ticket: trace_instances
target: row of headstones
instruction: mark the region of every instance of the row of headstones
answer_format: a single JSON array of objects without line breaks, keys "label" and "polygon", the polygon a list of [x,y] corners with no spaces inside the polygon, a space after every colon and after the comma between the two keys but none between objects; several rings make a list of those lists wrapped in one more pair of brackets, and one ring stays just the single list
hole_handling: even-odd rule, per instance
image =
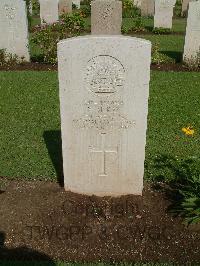
[{"label": "row of headstones", "polygon": [[[157,0],[132,0],[134,1],[133,4],[139,8],[141,9],[141,15],[144,16],[154,16],[155,12],[155,2]],[[182,16],[186,15],[186,14],[188,10],[189,4],[190,1],[194,1],[195,0],[182,0],[182,13],[181,11]],[[158,6],[164,2],[166,4],[167,1],[157,1],[156,6],[157,4],[157,8],[156,9],[158,9]],[[170,2],[168,4],[170,7]]]},{"label": "row of headstones", "polygon": [[[23,56],[26,61],[29,61],[28,40],[27,18],[25,2],[22,0],[1,0],[0,5],[0,37],[1,35],[0,44],[0,49],[7,49],[8,52],[15,54],[19,56]],[[97,0],[92,2],[91,6],[92,10],[91,15],[92,34],[121,34],[122,12],[121,2],[112,0],[108,1]],[[200,41],[200,1],[195,2],[190,2],[185,42],[184,57],[188,59],[195,56],[198,51],[199,53]],[[161,27],[161,21],[164,28],[169,22],[168,18],[172,16],[175,0],[157,0],[156,2],[155,27]],[[57,1],[53,0],[41,0],[41,12],[45,12],[42,10],[48,10],[51,1],[57,9]],[[66,12],[68,1],[60,0],[60,12]],[[161,2],[161,5],[156,4]]]},{"label": "row of headstones", "polygon": [[[141,8],[141,15],[144,16],[154,16],[154,28],[164,28],[171,29],[172,27],[173,10],[176,2],[176,0],[136,0],[135,4]],[[42,22],[51,23],[58,21],[58,16],[64,12],[66,13],[72,11],[72,4],[71,0],[40,0],[40,14],[41,20]],[[187,7],[190,0],[183,0],[183,6],[184,10]],[[80,1],[78,4],[79,8],[80,6]]]},{"label": "row of headstones", "polygon": [[[40,4],[40,16],[41,22],[42,24],[46,23],[51,24],[58,21],[59,19],[59,15],[61,15],[64,13],[71,13],[72,11],[72,0],[39,0]],[[78,7],[76,8],[80,8],[80,0],[73,0],[73,4],[74,4]]]}]

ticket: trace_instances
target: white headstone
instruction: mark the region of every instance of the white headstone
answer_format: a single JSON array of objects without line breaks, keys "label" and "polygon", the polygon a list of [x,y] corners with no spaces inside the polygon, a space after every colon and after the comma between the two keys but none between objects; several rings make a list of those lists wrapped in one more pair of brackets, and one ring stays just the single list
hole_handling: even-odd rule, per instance
[{"label": "white headstone", "polygon": [[15,54],[20,57],[23,57],[25,61],[29,61],[30,59],[28,45],[28,31],[27,14],[26,3],[22,0],[0,0],[0,49],[6,49],[6,51],[10,53]]},{"label": "white headstone", "polygon": [[133,0],[133,4],[139,8],[141,7],[141,1],[143,0]]},{"label": "white headstone", "polygon": [[94,194],[100,196],[111,195],[115,196],[129,194],[142,195],[143,182],[148,103],[150,72],[151,50],[151,43],[146,40],[122,36],[89,36],[67,39],[58,43],[59,78],[61,113],[64,177],[65,189],[71,191],[90,195]]},{"label": "white headstone", "polygon": [[80,0],[73,0],[73,4],[76,5],[77,8],[80,9]]},{"label": "white headstone", "polygon": [[58,10],[58,0],[40,0],[40,16],[41,22],[42,24],[46,23],[48,24],[52,24],[58,21],[59,17]]},{"label": "white headstone", "polygon": [[155,7],[154,24],[154,28],[166,28],[171,29],[172,27],[173,9],[175,5],[176,1],[177,0],[155,0]]},{"label": "white headstone", "polygon": [[106,34],[110,35],[114,34],[117,35],[121,34],[122,16],[122,1],[110,0],[96,0],[91,2],[91,34],[93,34],[106,35]]},{"label": "white headstone", "polygon": [[185,13],[187,13],[190,0],[183,0],[182,3],[182,16],[185,15],[187,14]]},{"label": "white headstone", "polygon": [[190,2],[189,5],[188,15],[186,33],[185,39],[184,54],[184,61],[193,60],[191,61],[195,60],[195,59],[197,55],[200,51],[200,1],[196,1],[198,2]]},{"label": "white headstone", "polygon": [[142,0],[141,5],[141,15],[144,16],[154,16],[155,2],[155,0]]},{"label": "white headstone", "polygon": [[59,14],[61,15],[67,13],[71,13],[72,11],[72,0],[59,0]]}]

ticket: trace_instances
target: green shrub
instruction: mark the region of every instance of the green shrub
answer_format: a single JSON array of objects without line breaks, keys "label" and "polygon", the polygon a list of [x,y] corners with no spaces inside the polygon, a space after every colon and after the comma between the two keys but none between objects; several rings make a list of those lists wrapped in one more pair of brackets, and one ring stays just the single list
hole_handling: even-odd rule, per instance
[{"label": "green shrub", "polygon": [[177,0],[175,5],[174,12],[174,16],[177,17],[181,17],[182,15],[182,1],[181,0]]},{"label": "green shrub", "polygon": [[91,5],[91,0],[82,0],[81,3],[83,5]]},{"label": "green shrub", "polygon": [[182,159],[172,158],[168,156],[161,156],[156,159],[155,166],[157,168],[157,172],[161,171],[163,174],[156,177],[156,181],[164,181],[168,185],[167,190],[167,194],[171,196],[173,203],[170,209],[172,213],[179,215],[184,218],[184,219],[187,224],[196,223],[200,222],[200,158],[194,158]]},{"label": "green shrub", "polygon": [[122,14],[123,18],[134,18],[140,16],[141,16],[141,12],[140,9],[133,5],[133,1],[129,0],[122,0],[123,12]]},{"label": "green shrub", "polygon": [[146,31],[144,24],[143,18],[142,17],[138,17],[133,20],[133,25],[130,27],[124,26],[123,24],[122,29],[122,33],[129,34],[127,33],[135,32],[139,32],[144,31],[142,32]]},{"label": "green shrub", "polygon": [[167,56],[167,55],[164,54],[159,51],[160,50],[159,48],[159,44],[157,43],[153,45],[152,50],[152,55],[151,59],[152,64],[156,64],[171,63],[175,63],[175,59],[172,58]]},{"label": "green shrub", "polygon": [[54,64],[57,62],[57,44],[60,40],[80,35],[80,33],[84,30],[85,24],[84,20],[82,16],[78,11],[77,13],[67,14],[62,15],[60,21],[51,25],[47,25],[40,27],[39,28],[39,29],[35,31],[31,39],[32,42],[36,45],[37,45],[40,50],[42,54],[43,60],[45,63],[49,63]]},{"label": "green shrub", "polygon": [[32,0],[33,10],[33,15],[39,15],[40,7],[39,1],[37,0]]},{"label": "green shrub", "polygon": [[10,67],[11,66],[23,63],[24,61],[24,57],[19,57],[15,54],[13,54],[6,52],[6,49],[0,49],[0,66]]},{"label": "green shrub", "polygon": [[161,35],[164,34],[162,35],[166,34],[170,34],[172,32],[171,29],[165,28],[154,28],[152,31],[153,33]]},{"label": "green shrub", "polygon": [[81,10],[81,12],[84,17],[88,17],[91,16],[91,6],[89,5],[84,5],[83,7],[82,5],[80,12]]}]

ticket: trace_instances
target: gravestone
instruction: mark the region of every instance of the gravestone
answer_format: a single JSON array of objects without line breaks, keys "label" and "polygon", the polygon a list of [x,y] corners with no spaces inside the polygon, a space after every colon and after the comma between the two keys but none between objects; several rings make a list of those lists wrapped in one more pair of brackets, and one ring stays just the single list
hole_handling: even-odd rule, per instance
[{"label": "gravestone", "polygon": [[91,2],[91,33],[94,34],[104,35],[106,34],[111,35],[109,34],[114,34],[116,35],[121,34],[122,16],[122,3],[121,1],[111,0],[96,0]]},{"label": "gravestone", "polygon": [[171,29],[172,27],[173,10],[176,2],[176,0],[155,0],[155,7],[154,24],[154,28],[164,28]]},{"label": "gravestone", "polygon": [[73,4],[76,5],[77,9],[80,9],[80,0],[73,0]]},{"label": "gravestone", "polygon": [[42,24],[46,23],[48,24],[52,24],[58,21],[59,20],[58,9],[58,0],[40,0],[40,16],[41,22]]},{"label": "gravestone", "polygon": [[72,0],[59,0],[59,14],[61,15],[67,13],[72,13]]},{"label": "gravestone", "polygon": [[155,2],[155,0],[142,0],[141,5],[141,15],[144,16],[154,16]]},{"label": "gravestone", "polygon": [[183,0],[182,3],[182,16],[186,15],[187,13],[190,0]]},{"label": "gravestone", "polygon": [[96,36],[92,35],[64,40],[58,43],[58,61],[61,113],[62,143],[65,189],[75,192],[89,195],[112,196],[131,194],[142,195],[143,181],[147,122],[151,51],[151,43],[146,40],[122,36]]},{"label": "gravestone", "polygon": [[198,52],[199,54],[200,50],[200,1],[196,1],[198,2],[190,2],[189,5],[188,15],[187,22],[186,32],[184,50],[184,57],[183,55],[184,61],[188,61],[190,60],[194,61],[196,58]]},{"label": "gravestone", "polygon": [[26,3],[22,0],[1,0],[0,3],[0,49],[6,49],[7,53],[15,54],[20,57],[23,57],[24,61],[29,61],[30,59],[28,45],[28,31],[27,14]]},{"label": "gravestone", "polygon": [[141,1],[143,0],[133,0],[133,3],[136,7],[141,8]]}]

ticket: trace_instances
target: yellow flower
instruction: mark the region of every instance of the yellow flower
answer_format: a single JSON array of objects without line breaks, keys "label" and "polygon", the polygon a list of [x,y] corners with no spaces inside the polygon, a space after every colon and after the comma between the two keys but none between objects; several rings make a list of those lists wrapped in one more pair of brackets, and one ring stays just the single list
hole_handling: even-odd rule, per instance
[{"label": "yellow flower", "polygon": [[184,134],[188,136],[193,136],[195,131],[194,130],[191,126],[189,126],[185,128],[182,128],[182,132],[186,133]]}]

